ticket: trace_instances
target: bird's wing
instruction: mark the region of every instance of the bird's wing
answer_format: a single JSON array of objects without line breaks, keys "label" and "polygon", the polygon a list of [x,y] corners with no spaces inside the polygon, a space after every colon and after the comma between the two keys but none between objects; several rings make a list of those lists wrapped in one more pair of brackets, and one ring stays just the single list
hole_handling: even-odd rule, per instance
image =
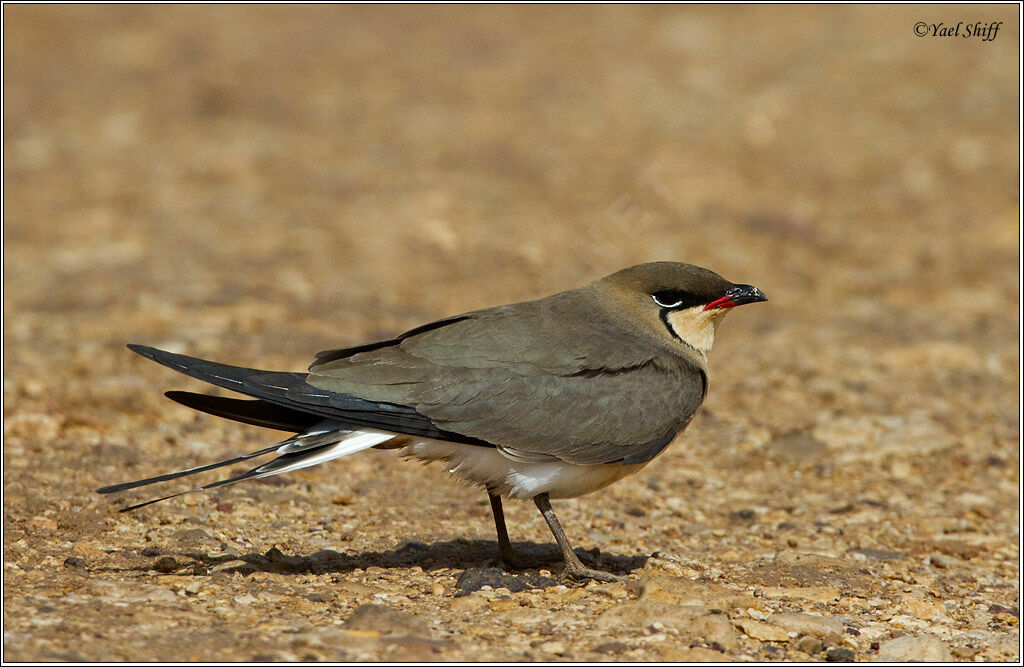
[{"label": "bird's wing", "polygon": [[346,394],[367,400],[409,406],[441,430],[493,444],[516,458],[556,459],[579,464],[647,461],[661,451],[695,414],[705,395],[706,378],[701,366],[636,339],[583,294],[563,294],[541,300],[480,311],[425,327],[378,346],[364,346],[347,355],[333,352],[328,360],[312,365],[306,383],[332,394]]},{"label": "bird's wing", "polygon": [[439,429],[493,444],[521,458],[553,458],[580,464],[621,462],[638,463],[652,459],[686,426],[702,402],[705,391],[705,376],[698,367],[683,365],[670,367],[654,362],[612,371],[593,370],[568,374],[521,374],[509,368],[470,369],[451,366],[429,368],[421,359],[400,353],[387,354],[392,362],[405,356],[405,363],[378,369],[371,379],[362,373],[350,380],[342,375],[310,375],[309,382],[330,392],[349,392],[408,403]]},{"label": "bird's wing", "polygon": [[473,444],[486,444],[456,433],[445,432],[413,407],[381,401],[366,400],[350,394],[328,391],[308,384],[306,373],[274,372],[228,365],[134,344],[127,346],[137,353],[182,373],[218,386],[260,399],[255,403],[170,391],[170,397],[190,407],[247,423],[299,432],[307,428],[309,415],[336,420],[351,428],[376,428],[403,434]]},{"label": "bird's wing", "polygon": [[552,372],[556,373],[634,367],[652,359],[657,352],[652,336],[640,341],[637,334],[630,334],[618,319],[592,291],[580,288],[532,301],[495,307],[451,317],[418,327],[393,339],[355,347],[319,352],[309,369],[312,375],[328,375],[355,367],[366,373],[368,367],[381,366],[385,374],[389,365],[388,355],[398,348],[436,366],[455,366],[465,368],[512,368],[523,374]]}]

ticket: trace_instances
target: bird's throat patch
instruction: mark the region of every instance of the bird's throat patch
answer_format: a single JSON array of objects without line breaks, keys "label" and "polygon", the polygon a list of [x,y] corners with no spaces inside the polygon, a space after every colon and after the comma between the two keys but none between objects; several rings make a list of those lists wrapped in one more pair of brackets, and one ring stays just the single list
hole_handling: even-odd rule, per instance
[{"label": "bird's throat patch", "polygon": [[684,342],[705,354],[709,352],[713,344],[716,331],[719,324],[726,313],[728,309],[716,309],[705,311],[702,306],[669,312],[664,318],[673,334]]}]

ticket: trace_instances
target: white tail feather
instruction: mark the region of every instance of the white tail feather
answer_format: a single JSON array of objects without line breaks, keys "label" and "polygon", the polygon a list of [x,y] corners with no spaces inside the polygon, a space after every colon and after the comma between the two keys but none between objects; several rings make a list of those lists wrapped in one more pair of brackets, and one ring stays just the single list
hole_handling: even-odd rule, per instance
[{"label": "white tail feather", "polygon": [[352,431],[339,433],[340,439],[332,445],[315,449],[307,456],[285,463],[280,459],[275,459],[256,470],[252,478],[260,478],[301,469],[319,464],[360,451],[371,448],[395,437],[394,434],[381,431],[366,430],[366,431]]}]

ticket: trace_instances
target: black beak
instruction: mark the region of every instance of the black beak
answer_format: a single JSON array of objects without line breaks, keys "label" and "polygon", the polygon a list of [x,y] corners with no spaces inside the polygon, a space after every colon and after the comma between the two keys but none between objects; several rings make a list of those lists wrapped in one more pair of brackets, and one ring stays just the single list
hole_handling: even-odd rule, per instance
[{"label": "black beak", "polygon": [[737,285],[725,293],[730,298],[734,305],[739,305],[757,302],[767,301],[767,298],[761,290],[751,285]]},{"label": "black beak", "polygon": [[751,285],[736,285],[731,288],[720,298],[713,301],[706,306],[704,310],[723,308],[729,308],[745,304],[758,302],[767,301],[767,298],[762,291]]}]

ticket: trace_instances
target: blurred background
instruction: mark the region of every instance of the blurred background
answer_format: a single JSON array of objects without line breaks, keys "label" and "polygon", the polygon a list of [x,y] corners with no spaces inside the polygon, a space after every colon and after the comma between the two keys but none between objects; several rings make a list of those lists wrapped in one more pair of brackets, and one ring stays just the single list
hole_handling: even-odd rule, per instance
[{"label": "blurred background", "polygon": [[[86,540],[111,510],[89,494],[95,486],[164,471],[262,442],[268,433],[194,416],[162,399],[160,390],[196,386],[127,352],[125,342],[144,343],[242,365],[299,370],[320,350],[376,340],[443,316],[570,289],[635,263],[666,259],[694,263],[765,290],[771,301],[730,316],[712,355],[712,388],[704,414],[649,473],[608,489],[602,502],[659,502],[651,484],[748,475],[741,504],[812,492],[870,493],[916,517],[905,524],[940,532],[965,492],[990,509],[973,531],[1010,537],[1015,532],[1019,418],[1019,30],[1017,6],[375,6],[4,6],[4,326],[5,526],[5,557],[29,564],[60,556],[59,539]],[[416,492],[441,505],[479,494],[444,482],[437,492],[423,490],[421,471],[380,457],[382,476],[359,492],[402,500]],[[1003,22],[994,40],[915,36],[916,22]],[[447,539],[461,528],[408,510],[420,539]],[[509,510],[539,543],[548,540],[530,507]],[[786,487],[793,467],[820,463],[818,476]],[[324,486],[349,484],[321,470],[299,474]],[[166,439],[184,424],[202,446]],[[763,479],[766,456],[778,474],[770,485]],[[473,530],[491,540],[485,516]]]}]

